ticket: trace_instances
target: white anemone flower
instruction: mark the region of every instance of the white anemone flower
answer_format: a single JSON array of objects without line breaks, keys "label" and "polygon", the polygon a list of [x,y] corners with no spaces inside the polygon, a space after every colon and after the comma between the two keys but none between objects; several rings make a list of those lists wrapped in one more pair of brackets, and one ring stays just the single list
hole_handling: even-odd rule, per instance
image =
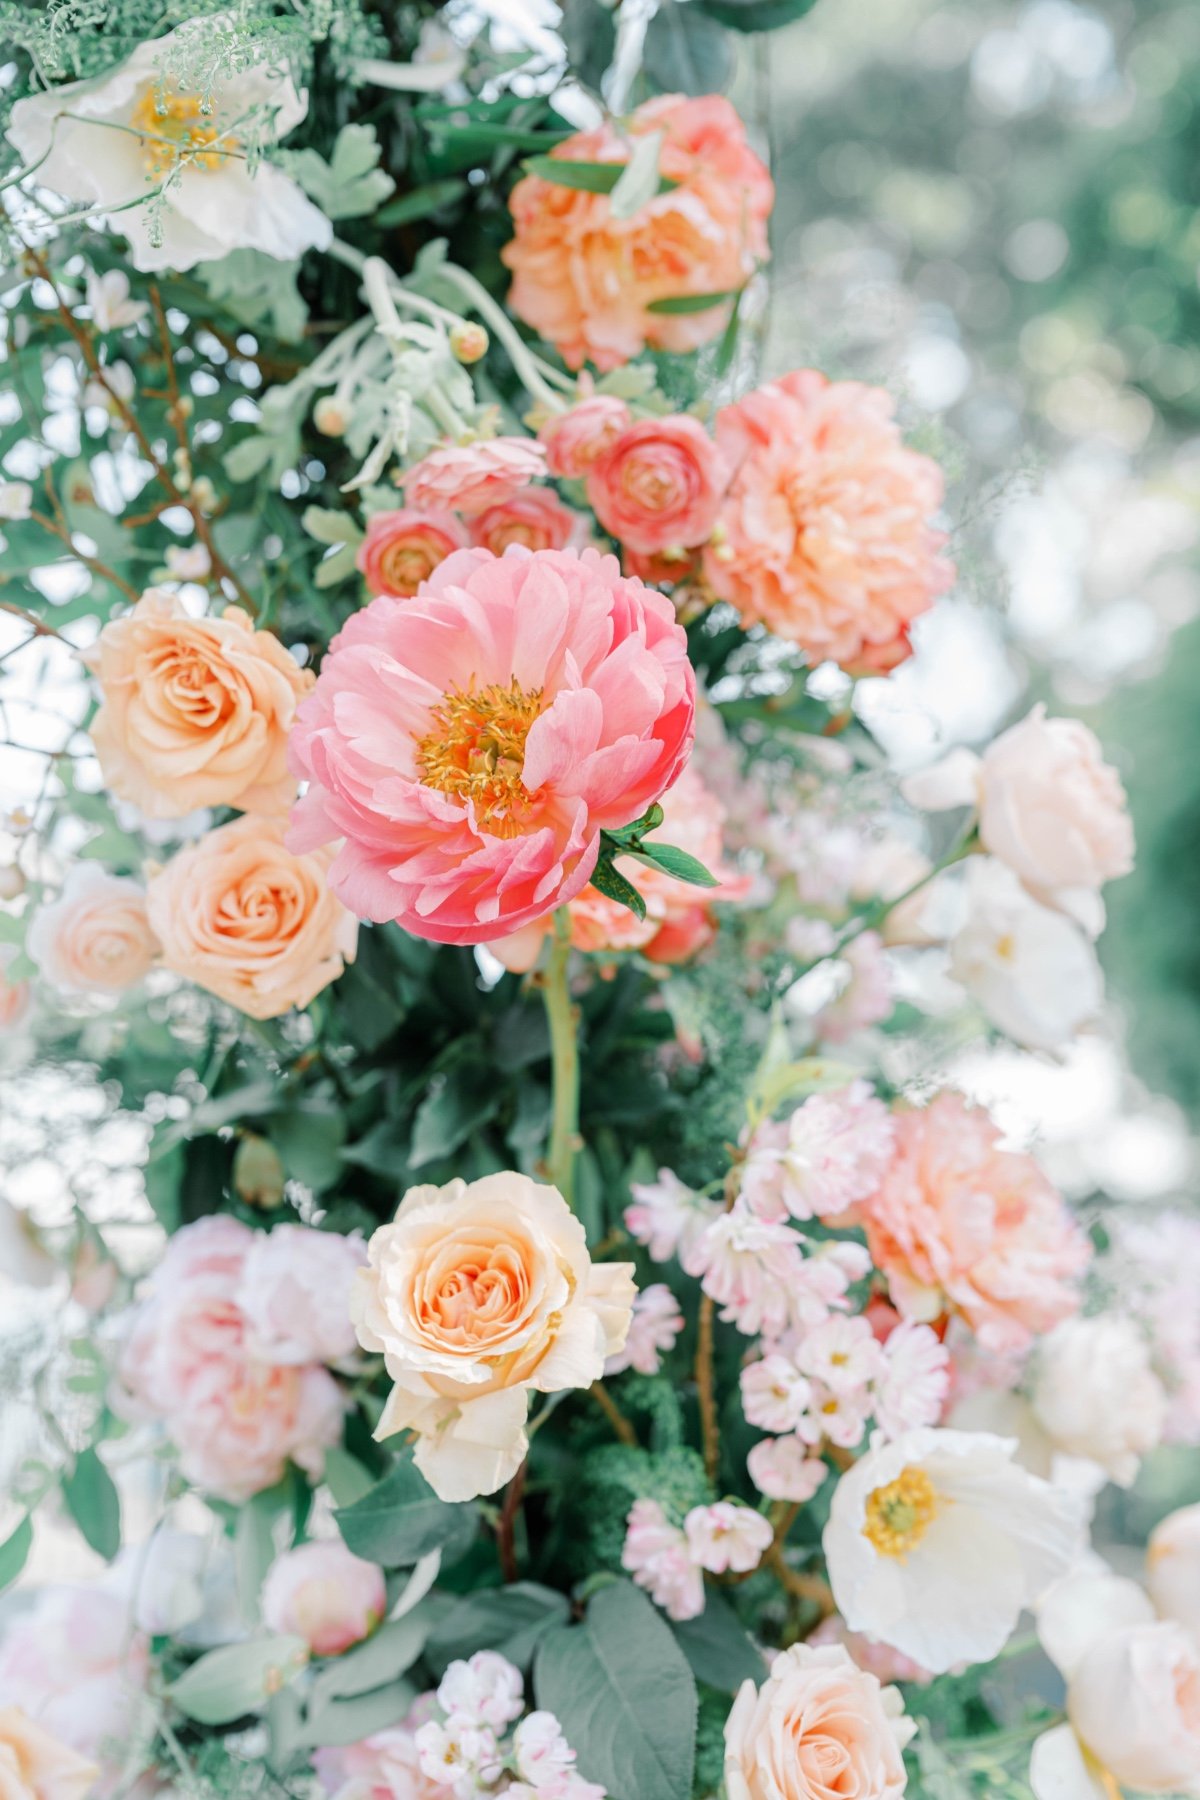
[{"label": "white anemone flower", "polygon": [[265,160],[255,161],[246,154],[291,132],[307,114],[307,98],[281,69],[261,63],[217,81],[208,102],[195,93],[177,91],[160,78],[187,26],[139,45],[126,60],[100,77],[56,87],[16,102],[6,134],[27,164],[37,185],[112,218],[130,241],[132,264],[141,271],[183,270],[248,246],[285,261],[331,241],[332,226],[291,178]]},{"label": "white anemone flower", "polygon": [[951,971],[996,1027],[1025,1048],[1057,1051],[1098,1014],[1103,1002],[1103,975],[1089,937],[1069,918],[1034,899],[1007,866],[994,858],[972,859],[966,874],[967,919],[950,944]]},{"label": "white anemone flower", "polygon": [[1083,1543],[1083,1510],[1079,1500],[1031,1474],[1014,1461],[1015,1441],[987,1433],[923,1428],[873,1447],[839,1480],[823,1540],[834,1599],[850,1630],[865,1632],[939,1674],[958,1664],[987,1661],[1003,1647],[1021,1614],[1071,1563]]}]

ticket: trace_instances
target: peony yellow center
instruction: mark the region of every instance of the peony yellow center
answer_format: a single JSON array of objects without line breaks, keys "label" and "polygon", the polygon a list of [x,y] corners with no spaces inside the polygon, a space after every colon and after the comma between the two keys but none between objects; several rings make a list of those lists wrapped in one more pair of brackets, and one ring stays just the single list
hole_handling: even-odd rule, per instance
[{"label": "peony yellow center", "polygon": [[867,1500],[863,1534],[881,1554],[903,1560],[922,1539],[938,1510],[938,1499],[932,1482],[924,1470],[909,1466],[892,1482],[872,1491]]},{"label": "peony yellow center", "polygon": [[159,92],[157,84],[150,84],[141,91],[130,116],[130,124],[142,137],[142,160],[149,176],[158,181],[184,160],[191,167],[209,171],[220,168],[228,156],[239,148],[237,140],[207,121],[200,95]]},{"label": "peony yellow center", "polygon": [[539,689],[527,694],[515,680],[506,687],[495,685],[467,692],[451,690],[432,711],[432,729],[417,743],[417,759],[423,784],[474,806],[477,826],[501,838],[517,836],[525,826],[522,815],[532,797],[522,781],[526,739],[530,728],[543,709],[543,692]]}]

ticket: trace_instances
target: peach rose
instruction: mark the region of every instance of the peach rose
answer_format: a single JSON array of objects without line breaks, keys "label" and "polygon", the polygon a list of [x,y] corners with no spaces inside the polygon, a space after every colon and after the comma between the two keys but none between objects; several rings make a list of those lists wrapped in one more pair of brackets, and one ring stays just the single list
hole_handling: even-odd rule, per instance
[{"label": "peach rose", "polygon": [[673,185],[650,199],[629,218],[614,217],[610,196],[573,189],[531,174],[517,184],[510,197],[515,236],[501,254],[514,277],[509,299],[512,310],[555,346],[572,369],[589,360],[604,371],[633,360],[646,345],[679,353],[693,350],[723,331],[730,312],[727,300],[688,314],[650,311],[655,300],[726,294],[741,288],[769,254],[766,225],[773,202],[773,185],[763,164],[748,145],[741,119],[724,97],[665,95],[642,104],[617,127],[611,120],[559,143],[550,154],[569,160],[626,163],[632,142],[654,133],[663,133],[658,168]]},{"label": "peach rose", "polygon": [[455,510],[466,516],[474,516],[510,498],[545,473],[545,453],[540,443],[530,437],[500,436],[464,444],[446,444],[432,451],[397,479],[411,508],[429,511]]},{"label": "peach rose", "polygon": [[301,1636],[316,1656],[338,1655],[373,1632],[387,1609],[386,1590],[383,1569],[354,1555],[339,1539],[312,1540],[280,1555],[270,1568],[262,1589],[261,1606],[263,1621],[270,1631]]},{"label": "peach rose", "polygon": [[284,847],[287,818],[247,816],[207,833],[198,843],[179,852],[148,884],[147,901],[150,923],[161,944],[163,964],[255,1019],[268,1019],[307,1004],[355,959],[358,923],[331,891],[327,878],[334,851],[324,848],[297,855]]},{"label": "peach rose", "polygon": [[574,539],[582,522],[581,516],[563,504],[551,489],[528,487],[510,498],[489,507],[472,521],[472,541],[476,545],[500,556],[511,544],[518,544],[531,551],[563,549]]},{"label": "peach rose", "polygon": [[906,1787],[906,1772],[901,1751],[915,1731],[896,1688],[883,1688],[875,1676],[859,1669],[841,1644],[816,1647],[800,1643],[776,1657],[760,1690],[748,1679],[741,1687],[725,1726],[725,1780],[728,1800],[861,1800],[897,1800]]},{"label": "peach rose", "polygon": [[89,728],[107,787],[151,818],[179,818],[200,807],[221,806],[268,811],[288,806],[296,787],[286,768],[287,739],[297,704],[314,682],[272,633],[256,630],[245,611],[231,607],[220,617],[192,618],[174,593],[149,588],[128,615],[109,622],[84,660],[99,684],[103,700]]},{"label": "peach rose", "polygon": [[15,1706],[0,1707],[0,1800],[83,1800],[99,1774],[98,1766],[63,1745]]},{"label": "peach rose", "polygon": [[1119,1784],[1144,1792],[1200,1792],[1200,1647],[1184,1627],[1173,1621],[1157,1621],[1106,1631],[1092,1644],[1072,1672],[1068,1684],[1067,1708],[1071,1725],[1085,1749]]},{"label": "peach rose", "polygon": [[583,1229],[557,1190],[511,1171],[474,1181],[412,1188],[406,1193],[393,1221],[377,1230],[368,1245],[370,1267],[359,1272],[350,1304],[360,1342],[367,1350],[383,1354],[394,1385],[375,1433],[381,1439],[406,1429],[416,1434],[415,1462],[440,1497],[455,1502],[494,1492],[515,1474],[529,1448],[525,1425],[529,1392],[589,1386],[602,1376],[605,1360],[623,1347],[633,1311],[633,1265],[591,1262]]},{"label": "peach rose", "polygon": [[147,916],[145,892],[138,882],[109,874],[96,862],[79,862],[70,869],[58,899],[37,909],[30,926],[25,947],[45,980],[64,991],[116,994],[140,981],[153,965],[159,948]]},{"label": "peach rose", "polygon": [[538,436],[546,452],[547,473],[559,478],[575,479],[584,477],[596,459],[606,452],[618,436],[632,424],[632,415],[626,402],[615,396],[590,393],[567,412],[552,415],[539,426]]},{"label": "peach rose", "polygon": [[587,472],[587,497],[601,525],[626,548],[643,556],[695,546],[708,538],[715,523],[729,473],[714,442],[697,419],[684,414],[639,421],[621,434]]},{"label": "peach rose", "polygon": [[423,512],[410,507],[375,514],[367,521],[366,534],[356,556],[356,566],[365,577],[370,594],[410,598],[444,558],[470,541],[461,522],[449,511]]}]

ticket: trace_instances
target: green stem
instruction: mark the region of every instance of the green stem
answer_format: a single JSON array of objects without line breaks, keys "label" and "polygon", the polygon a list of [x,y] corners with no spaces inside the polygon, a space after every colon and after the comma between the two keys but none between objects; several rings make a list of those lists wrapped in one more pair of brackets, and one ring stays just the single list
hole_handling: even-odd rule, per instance
[{"label": "green stem", "polygon": [[548,1175],[569,1205],[573,1207],[574,1167],[578,1148],[579,1084],[579,1065],[575,1009],[569,992],[570,920],[568,909],[562,906],[554,915],[554,931],[549,960],[543,979],[543,994],[551,1040],[553,1102],[551,1135],[547,1158]]},{"label": "green stem", "polygon": [[835,953],[865,931],[877,929],[891,912],[912,898],[948,869],[974,853],[978,847],[977,823],[973,815],[964,831],[947,852],[922,876],[909,887],[893,897],[877,899],[843,926],[838,936]]}]

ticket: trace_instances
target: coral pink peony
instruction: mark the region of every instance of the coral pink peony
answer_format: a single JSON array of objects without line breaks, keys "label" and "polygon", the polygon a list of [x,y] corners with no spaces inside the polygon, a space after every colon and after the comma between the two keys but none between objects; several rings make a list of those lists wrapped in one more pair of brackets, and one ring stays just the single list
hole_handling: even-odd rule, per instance
[{"label": "coral pink peony", "polygon": [[1090,1257],[1088,1242],[1032,1156],[999,1148],[999,1130],[985,1109],[969,1106],[959,1095],[944,1091],[925,1108],[896,1115],[896,1154],[877,1191],[862,1204],[874,1264],[886,1274],[893,1299],[905,1317],[929,1320],[948,1308],[960,1313],[989,1351],[1019,1350],[1074,1312],[1079,1305],[1078,1281]]},{"label": "coral pink peony", "polygon": [[377,600],[353,617],[329,648],[315,693],[300,715],[292,743],[293,767],[311,782],[293,817],[290,843],[301,852],[342,837],[329,878],[336,894],[360,917],[395,921],[418,936],[453,944],[486,942],[541,917],[580,891],[595,867],[600,831],[638,818],[674,780],[691,749],[695,684],[682,631],[667,600],[619,574],[615,560],[591,550],[529,553],[514,547],[502,559],[477,549],[450,557],[412,601]]},{"label": "coral pink peony", "polygon": [[551,488],[529,487],[508,499],[489,507],[472,521],[472,542],[499,556],[512,544],[519,545],[530,551],[563,549],[574,539],[583,522],[581,515],[564,505]]},{"label": "coral pink peony", "polygon": [[472,517],[510,498],[545,472],[545,453],[540,443],[529,437],[501,436],[462,444],[445,444],[405,471],[399,480],[410,508],[438,512],[451,509]]},{"label": "coral pink peony", "polygon": [[585,477],[592,465],[632,423],[632,415],[626,402],[614,396],[590,393],[567,412],[553,414],[539,426],[538,437],[545,450],[547,471],[556,478],[573,479]]},{"label": "coral pink peony", "polygon": [[943,497],[943,476],[934,461],[905,447],[892,417],[893,402],[885,390],[850,382],[831,382],[815,371],[803,369],[761,388],[717,414],[716,441],[734,471],[721,512],[716,541],[705,554],[705,571],[714,592],[735,607],[746,625],[757,623],[800,645],[814,663],[830,658],[850,666],[895,660],[895,639],[953,581],[953,566],[939,554],[946,538],[930,522]]},{"label": "coral pink peony", "polygon": [[700,422],[687,414],[641,420],[619,435],[607,450],[591,464],[587,477],[587,497],[601,525],[627,549],[644,556],[685,549],[705,542],[716,521],[728,475],[721,453]]},{"label": "coral pink peony", "polygon": [[261,1607],[263,1622],[270,1631],[301,1636],[316,1656],[338,1655],[373,1632],[387,1609],[386,1585],[382,1569],[355,1556],[340,1539],[319,1539],[303,1543],[279,1556],[270,1568],[262,1588]]},{"label": "coral pink peony", "polygon": [[514,312],[555,345],[572,369],[589,360],[604,371],[633,359],[646,345],[682,353],[708,342],[724,328],[729,311],[728,301],[691,313],[658,313],[648,310],[656,300],[723,294],[741,288],[768,254],[766,223],[773,201],[773,186],[764,165],[749,147],[740,118],[727,100],[714,94],[694,99],[668,94],[643,104],[617,128],[611,121],[559,143],[551,154],[571,161],[627,162],[632,142],[653,133],[664,133],[659,159],[660,174],[676,185],[645,202],[630,218],[615,218],[610,198],[528,175],[509,196],[516,235],[501,255],[514,277],[509,299]]},{"label": "coral pink peony", "polygon": [[409,598],[451,552],[466,546],[469,541],[463,523],[448,511],[421,511],[413,506],[375,514],[367,521],[366,534],[356,556],[356,566],[365,578],[370,594]]}]

